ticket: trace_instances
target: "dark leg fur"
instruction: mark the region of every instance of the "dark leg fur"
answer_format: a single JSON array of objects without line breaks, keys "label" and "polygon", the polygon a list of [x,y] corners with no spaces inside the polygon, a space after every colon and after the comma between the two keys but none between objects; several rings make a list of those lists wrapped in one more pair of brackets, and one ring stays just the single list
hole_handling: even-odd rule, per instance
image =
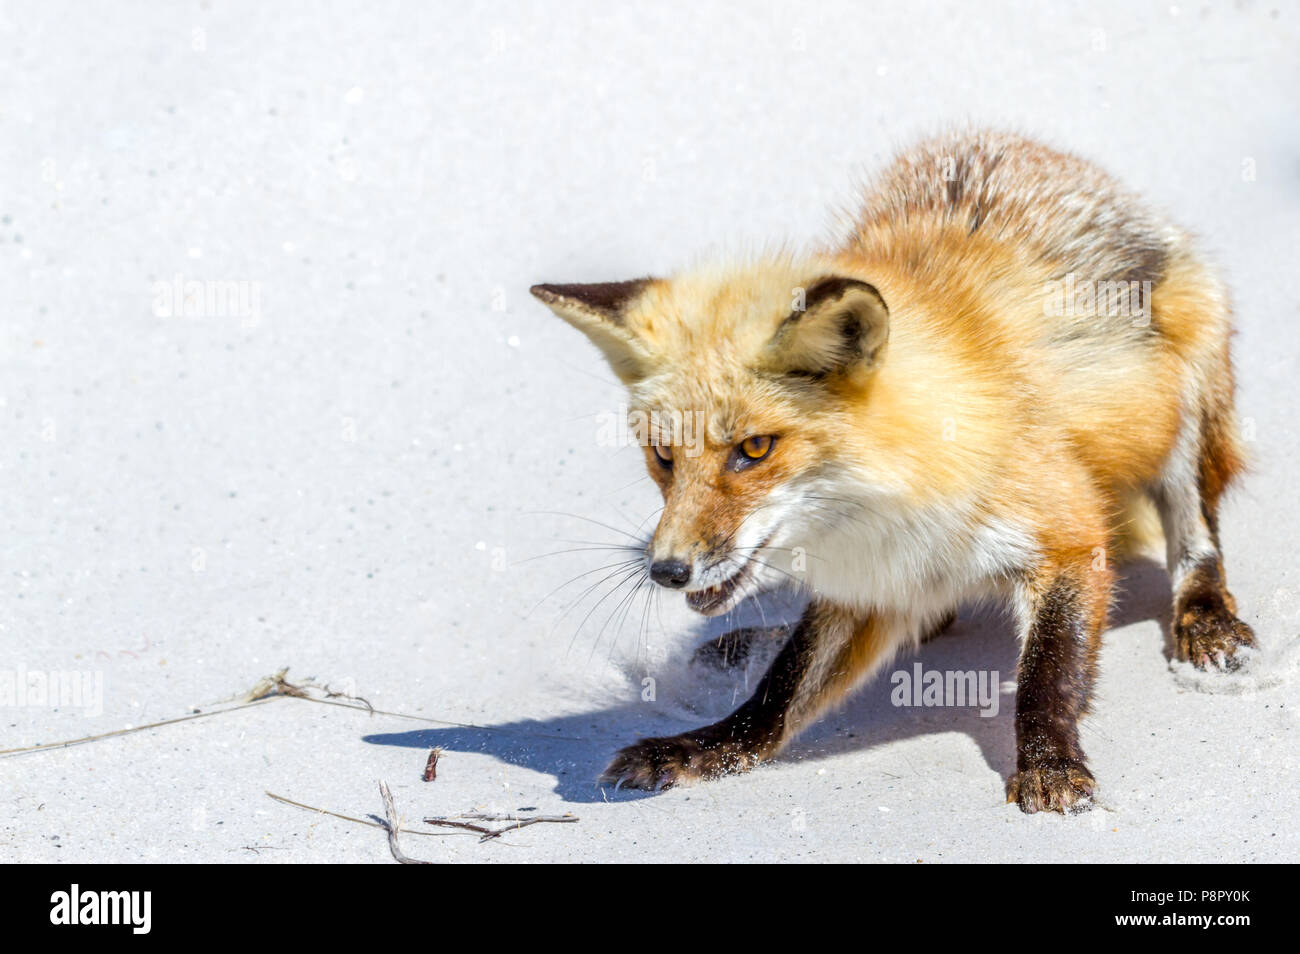
[{"label": "dark leg fur", "polygon": [[1087,710],[1095,674],[1100,628],[1096,606],[1090,606],[1088,588],[1061,575],[1035,602],[1032,624],[1025,640],[1019,667],[1016,721],[1018,757],[1016,774],[1008,781],[1007,796],[1026,812],[1076,810],[1085,806],[1096,785],[1085,763],[1078,735],[1078,721]]},{"label": "dark leg fur", "polygon": [[1173,624],[1172,628],[1176,651],[1179,658],[1190,661],[1199,669],[1233,670],[1239,667],[1241,660],[1235,655],[1240,647],[1254,647],[1256,643],[1252,629],[1235,616],[1235,602],[1224,584],[1221,562],[1217,556],[1203,557],[1182,579],[1175,596]]},{"label": "dark leg fur", "polygon": [[1168,550],[1168,567],[1173,581],[1174,602],[1171,628],[1176,655],[1203,670],[1230,670],[1239,667],[1238,649],[1257,645],[1252,629],[1236,616],[1236,602],[1226,586],[1219,536],[1218,506],[1221,494],[1243,467],[1229,404],[1203,414],[1194,440],[1186,436],[1175,451],[1173,465],[1152,492],[1163,521]]}]

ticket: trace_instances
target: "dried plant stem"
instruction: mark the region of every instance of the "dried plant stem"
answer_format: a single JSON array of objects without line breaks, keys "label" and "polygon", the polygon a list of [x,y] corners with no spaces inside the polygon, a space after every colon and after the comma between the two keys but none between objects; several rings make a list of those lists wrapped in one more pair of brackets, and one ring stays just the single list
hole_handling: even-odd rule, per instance
[{"label": "dried plant stem", "polygon": [[[524,828],[537,823],[573,823],[579,821],[578,817],[570,814],[558,816],[527,816],[479,813],[463,813],[453,817],[428,817],[423,820],[426,824],[444,827],[454,827],[481,833],[480,842],[496,838],[506,833]],[[474,824],[466,819],[477,821],[502,822],[510,822],[506,826],[496,829]]]},{"label": "dried plant stem", "polygon": [[[346,815],[325,809],[312,806],[266,791],[266,795],[279,802],[315,813],[324,815],[362,825],[382,829],[388,827],[383,823]],[[433,832],[402,828],[401,832],[405,834],[442,837],[451,837],[453,833]]]},{"label": "dried plant stem", "polygon": [[[524,736],[567,741],[591,741],[582,738],[491,727],[436,719],[407,713],[375,709],[363,698],[332,691],[328,687],[307,683],[300,686],[285,682],[286,668],[260,680],[246,693],[210,704],[215,706],[238,700],[234,705],[197,712],[151,723],[72,739],[1,750],[0,758],[10,757],[85,744],[237,711],[268,703],[278,698],[292,698],[319,704],[335,706],[376,715],[384,715],[448,727],[463,728],[498,734]],[[310,695],[305,691],[314,687],[327,693],[325,699]],[[339,701],[340,698],[353,699],[362,704]]]},{"label": "dried plant stem", "polygon": [[397,814],[391,793],[385,781],[379,781],[379,788],[384,803],[387,825],[386,825],[390,850],[395,860],[403,864],[431,864],[431,862],[414,859],[406,855],[401,851],[398,841],[398,832],[400,828],[400,820]]},{"label": "dried plant stem", "polygon": [[135,726],[79,738],[4,750],[0,750],[0,757],[7,757],[60,748],[64,748],[154,729],[180,723],[220,715],[272,702],[273,696],[260,699],[231,706],[227,708],[200,712],[139,726]]}]

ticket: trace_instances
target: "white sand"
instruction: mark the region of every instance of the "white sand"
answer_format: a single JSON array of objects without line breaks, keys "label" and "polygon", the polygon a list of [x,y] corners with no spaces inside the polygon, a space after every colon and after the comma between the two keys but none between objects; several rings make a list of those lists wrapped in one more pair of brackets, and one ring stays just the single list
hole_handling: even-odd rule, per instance
[{"label": "white sand", "polygon": [[[576,812],[578,825],[540,825],[485,845],[463,835],[405,839],[407,853],[436,860],[1293,861],[1300,785],[1297,709],[1296,430],[1297,12],[1288,4],[1092,5],[1088,19],[1002,2],[981,17],[959,2],[907,17],[896,4],[771,7],[692,5],[691,12],[559,5],[376,9],[374,4],[266,4],[218,0],[97,12],[66,2],[0,9],[0,272],[6,303],[0,323],[0,572],[6,669],[103,674],[102,714],[33,704],[0,709],[0,749],[149,723],[237,694],[279,667],[366,696],[376,707],[484,728],[453,729],[283,699],[252,709],[72,748],[0,760],[0,857],[6,860],[389,861],[382,832],[272,802],[265,790],[356,817],[382,812],[375,780],[387,779],[407,820],[468,810]],[[703,678],[683,661],[707,629],[670,597],[597,635],[616,595],[577,629],[600,590],[560,619],[581,583],[526,613],[568,577],[618,559],[595,550],[524,562],[577,540],[616,541],[616,534],[553,510],[631,527],[659,506],[636,451],[596,445],[597,414],[616,411],[621,397],[590,346],[526,295],[531,282],[620,279],[669,270],[704,249],[821,237],[861,174],[915,134],[960,119],[1015,126],[1096,158],[1201,234],[1236,291],[1241,412],[1256,438],[1257,471],[1225,510],[1223,535],[1233,590],[1267,650],[1245,675],[1213,681],[1170,665],[1162,629],[1169,601],[1162,570],[1146,564],[1130,572],[1084,740],[1101,787],[1096,811],[1076,817],[1025,816],[1002,800],[1014,757],[1011,685],[995,719],[968,709],[896,709],[879,681],[770,765],[749,775],[651,797],[603,794],[592,781],[610,753],[640,734],[680,730],[726,712],[758,672]],[[971,615],[919,654],[927,669],[995,669],[1013,679],[1015,641],[1000,615]],[[152,284],[178,275],[258,294],[256,313],[160,317]],[[445,748],[436,783],[419,781],[429,745]],[[644,676],[656,677],[656,702],[641,701]]]}]

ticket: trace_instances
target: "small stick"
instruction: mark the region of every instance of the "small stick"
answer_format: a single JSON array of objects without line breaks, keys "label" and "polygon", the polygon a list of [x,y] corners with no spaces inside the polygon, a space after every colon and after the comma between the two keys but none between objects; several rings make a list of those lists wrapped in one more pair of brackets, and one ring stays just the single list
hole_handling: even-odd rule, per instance
[{"label": "small stick", "polygon": [[463,822],[450,819],[437,819],[431,818],[425,820],[426,824],[438,826],[458,828],[486,835],[490,835],[494,834],[494,830],[467,822]]},{"label": "small stick", "polygon": [[[482,813],[463,813],[455,818],[439,817],[429,817],[424,819],[425,823],[430,825],[459,828],[481,833],[480,842],[497,838],[506,833],[518,830],[539,823],[570,823],[579,821],[578,817],[570,814],[559,816],[534,816],[523,818],[517,815],[509,815]],[[473,819],[479,821],[512,822],[499,830],[473,824],[458,819]]]},{"label": "small stick", "polygon": [[539,818],[531,818],[486,834],[480,838],[480,842],[499,837],[507,832],[515,831],[539,822],[552,821],[555,819]]},{"label": "small stick", "polygon": [[487,821],[505,821],[514,822],[518,821],[537,822],[568,823],[580,821],[578,817],[568,813],[558,816],[521,816],[517,814],[496,814],[474,813],[464,813],[456,817]]},{"label": "small stick", "polygon": [[430,751],[423,776],[424,782],[430,782],[436,780],[437,774],[437,765],[441,750],[440,748],[434,748]]},{"label": "small stick", "polygon": [[400,824],[389,788],[384,781],[379,781],[379,787],[384,803],[387,822],[388,841],[391,852],[397,862],[404,864],[431,864],[431,862],[418,860],[405,855],[400,849],[397,836]]},{"label": "small stick", "polygon": [[[265,795],[279,802],[316,813],[321,814],[374,828],[387,828],[384,824],[377,822],[345,815],[328,810],[304,804],[270,792],[266,790]],[[402,833],[425,836],[450,837],[450,833],[430,832],[401,828]]]}]

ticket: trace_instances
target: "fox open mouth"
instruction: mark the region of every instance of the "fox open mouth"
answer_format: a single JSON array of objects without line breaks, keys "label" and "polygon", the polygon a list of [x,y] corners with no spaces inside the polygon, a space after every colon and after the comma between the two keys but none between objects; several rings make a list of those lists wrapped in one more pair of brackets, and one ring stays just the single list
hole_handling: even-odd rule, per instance
[{"label": "fox open mouth", "polygon": [[686,596],[687,605],[693,610],[706,616],[716,614],[731,606],[736,593],[755,575],[755,555],[771,541],[771,534],[758,545],[752,549],[743,566],[733,575],[714,586],[699,590],[688,592]]}]

